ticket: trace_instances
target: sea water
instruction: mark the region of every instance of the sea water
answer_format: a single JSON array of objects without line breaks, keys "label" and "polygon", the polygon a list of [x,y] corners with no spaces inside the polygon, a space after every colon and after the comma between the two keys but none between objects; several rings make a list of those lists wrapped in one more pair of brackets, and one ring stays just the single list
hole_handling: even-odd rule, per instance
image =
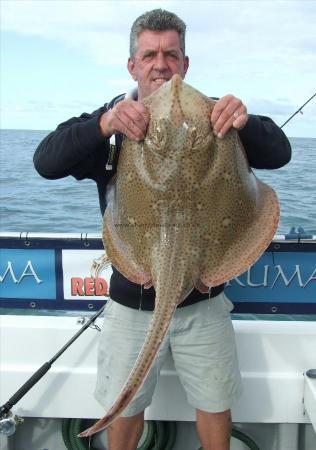
[{"label": "sea water", "polygon": [[[0,130],[0,209],[1,231],[28,232],[57,232],[101,233],[102,223],[98,201],[98,196],[95,182],[91,180],[78,181],[71,177],[55,180],[46,180],[39,175],[34,168],[32,159],[35,149],[43,138],[47,135],[49,131],[15,130]],[[282,168],[274,170],[255,170],[256,175],[275,189],[279,197],[281,208],[281,218],[277,234],[287,234],[292,226],[302,226],[306,232],[316,235],[316,139],[304,138],[290,138],[293,153],[291,162]]]}]

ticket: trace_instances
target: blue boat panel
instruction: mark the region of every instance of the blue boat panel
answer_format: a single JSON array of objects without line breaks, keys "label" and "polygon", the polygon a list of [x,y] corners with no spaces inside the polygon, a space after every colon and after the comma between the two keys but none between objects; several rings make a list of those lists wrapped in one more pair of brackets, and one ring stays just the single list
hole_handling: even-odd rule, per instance
[{"label": "blue boat panel", "polygon": [[[101,238],[42,238],[23,239],[16,237],[0,237],[0,307],[9,309],[58,310],[70,311],[77,310],[95,311],[99,309],[107,299],[102,292],[98,294],[96,286],[107,286],[109,281],[103,273],[94,279],[90,274],[91,264],[100,254],[103,247]],[[311,315],[316,313],[316,240],[295,242],[283,241],[273,242],[259,260],[243,274],[226,284],[225,293],[233,302],[235,306],[234,312],[244,314],[304,314]],[[75,293],[68,286],[78,286]],[[86,261],[83,268],[82,261]]]},{"label": "blue boat panel", "polygon": [[56,283],[55,260],[55,252],[53,249],[49,250],[17,249],[0,249],[0,298],[17,299],[31,299],[56,300]]},{"label": "blue boat panel", "polygon": [[262,303],[272,302],[285,303],[316,303],[316,253],[300,251],[292,252],[265,252],[257,263],[240,276],[226,284],[225,294],[235,303],[259,302]]}]

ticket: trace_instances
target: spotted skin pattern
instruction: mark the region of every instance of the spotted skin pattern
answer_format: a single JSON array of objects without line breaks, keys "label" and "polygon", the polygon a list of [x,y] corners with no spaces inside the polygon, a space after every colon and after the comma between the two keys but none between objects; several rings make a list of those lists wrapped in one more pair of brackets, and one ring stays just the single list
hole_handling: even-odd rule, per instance
[{"label": "spotted skin pattern", "polygon": [[167,331],[175,309],[195,287],[203,292],[241,274],[259,258],[271,241],[277,228],[279,217],[279,207],[277,197],[274,191],[255,177],[250,168],[236,130],[230,130],[224,139],[217,139],[209,122],[214,102],[181,80],[181,76],[175,76],[142,102],[150,110],[151,118],[145,140],[139,143],[125,139],[120,155],[116,179],[108,195],[109,205],[105,213],[103,238],[106,251],[113,265],[127,278],[133,282],[147,286],[153,285],[156,292],[155,308],[147,336],[136,362],[118,398],[104,417],[79,436],[89,436],[105,428],[120,415],[143,384]]}]

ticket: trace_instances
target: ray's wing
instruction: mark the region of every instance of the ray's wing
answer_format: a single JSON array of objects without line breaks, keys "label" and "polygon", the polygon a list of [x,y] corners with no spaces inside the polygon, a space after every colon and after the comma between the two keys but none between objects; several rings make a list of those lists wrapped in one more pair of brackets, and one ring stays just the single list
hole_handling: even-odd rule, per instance
[{"label": "ray's wing", "polygon": [[223,283],[239,275],[249,268],[261,255],[272,241],[278,225],[279,217],[279,204],[276,194],[273,189],[257,179],[250,169],[245,153],[236,131],[232,129],[223,140],[215,139],[212,150],[214,159],[210,169],[207,181],[208,189],[208,201],[210,217],[207,232],[204,238],[205,245],[202,260],[201,281],[208,286],[212,287]]},{"label": "ray's wing", "polygon": [[124,236],[128,230],[130,236],[133,231],[132,226],[127,230],[128,225],[132,225],[127,222],[124,209],[122,210],[115,200],[117,185],[117,177],[114,182],[109,187],[107,194],[107,201],[108,205],[104,216],[103,239],[104,246],[113,266],[128,279],[133,282],[139,284],[145,284],[149,283],[151,278],[149,271],[145,269],[143,265],[138,261],[133,251],[132,247],[128,245],[128,240],[124,239]]}]

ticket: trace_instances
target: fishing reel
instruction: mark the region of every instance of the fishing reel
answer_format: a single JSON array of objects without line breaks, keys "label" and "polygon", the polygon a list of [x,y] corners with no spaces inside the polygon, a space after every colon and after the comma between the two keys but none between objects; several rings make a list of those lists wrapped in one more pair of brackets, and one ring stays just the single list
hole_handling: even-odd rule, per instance
[{"label": "fishing reel", "polygon": [[10,411],[1,416],[0,423],[0,431],[3,435],[10,436],[14,434],[16,430],[17,425],[21,424],[24,420],[24,419],[19,416],[13,414],[10,409]]}]

